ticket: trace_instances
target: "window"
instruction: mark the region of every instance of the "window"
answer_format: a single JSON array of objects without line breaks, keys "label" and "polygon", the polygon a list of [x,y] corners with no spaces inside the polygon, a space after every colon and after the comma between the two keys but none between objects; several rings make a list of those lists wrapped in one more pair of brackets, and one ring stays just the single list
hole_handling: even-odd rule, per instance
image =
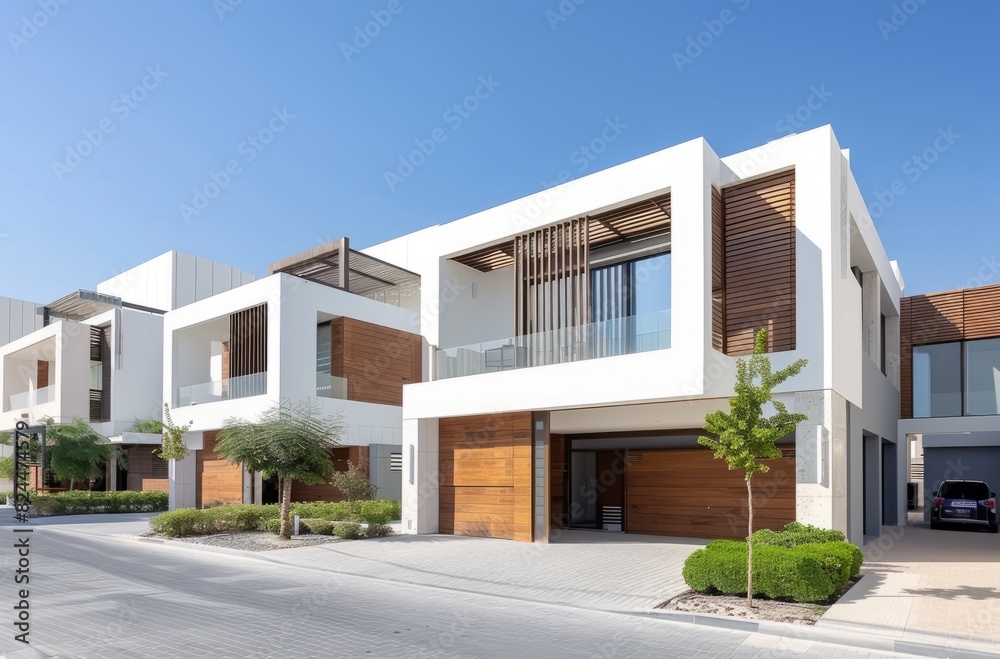
[{"label": "window", "polygon": [[334,397],[332,378],[332,325],[330,321],[317,324],[316,345],[316,364],[317,384],[316,393],[317,397]]},{"label": "window", "polygon": [[591,320],[595,325],[594,330],[602,354],[614,355],[669,347],[669,313],[671,302],[671,253],[662,253],[598,268],[591,270]]},{"label": "window", "polygon": [[965,344],[965,415],[995,415],[1000,413],[1000,338],[983,340],[970,341]]},{"label": "window", "polygon": [[941,486],[938,496],[949,499],[982,500],[990,497],[990,491],[986,484],[982,482],[950,481],[946,481]]},{"label": "window", "polygon": [[960,342],[913,347],[913,406],[915,418],[955,416],[962,416],[962,363]]}]

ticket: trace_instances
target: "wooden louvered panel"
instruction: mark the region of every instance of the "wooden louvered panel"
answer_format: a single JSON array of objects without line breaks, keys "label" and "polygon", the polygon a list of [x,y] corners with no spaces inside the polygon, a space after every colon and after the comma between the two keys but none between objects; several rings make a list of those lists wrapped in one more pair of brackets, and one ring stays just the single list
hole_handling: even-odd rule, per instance
[{"label": "wooden louvered panel", "polygon": [[911,312],[911,298],[901,298],[900,303],[900,362],[901,418],[912,418],[912,349]]},{"label": "wooden louvered panel", "polygon": [[964,291],[963,300],[964,317],[963,322],[964,335],[966,339],[976,339],[1000,337],[1000,285],[993,285]]},{"label": "wooden louvered panel", "polygon": [[100,421],[111,421],[111,390],[112,368],[111,350],[112,338],[112,330],[110,324],[101,328],[102,337],[101,348],[101,409]]},{"label": "wooden louvered panel", "polygon": [[440,486],[439,531],[444,534],[467,535],[532,541],[532,478],[531,412],[440,419],[439,424],[439,480]]},{"label": "wooden louvered panel", "polygon": [[229,366],[228,370],[229,376],[233,378],[265,372],[267,368],[267,303],[259,305],[230,314]]},{"label": "wooden louvered panel", "polygon": [[715,349],[721,352],[725,352],[725,302],[724,287],[726,272],[725,265],[725,240],[722,196],[718,189],[712,186],[711,191],[712,247],[712,344]]},{"label": "wooden louvered panel", "polygon": [[350,318],[338,318],[331,322],[332,341],[331,362],[331,375],[347,378],[347,399],[355,401],[398,406],[402,405],[402,387],[406,384],[422,381],[422,336]]},{"label": "wooden louvered panel", "polygon": [[39,389],[48,387],[50,383],[49,377],[50,371],[49,367],[50,365],[48,361],[38,359],[36,369],[36,387]]},{"label": "wooden louvered panel", "polygon": [[[727,355],[744,355],[753,352],[755,333],[762,328],[768,329],[768,352],[794,350],[796,342],[795,175],[793,170],[729,186],[722,191],[719,210],[713,188],[713,345],[721,344]],[[716,336],[717,314],[722,320],[721,342]],[[717,273],[715,262],[717,251],[721,251],[721,273]],[[716,278],[721,274],[723,282],[721,289],[716,289]]]},{"label": "wooden louvered panel", "polygon": [[911,345],[962,340],[964,333],[964,298],[962,290],[911,297],[910,319]]}]

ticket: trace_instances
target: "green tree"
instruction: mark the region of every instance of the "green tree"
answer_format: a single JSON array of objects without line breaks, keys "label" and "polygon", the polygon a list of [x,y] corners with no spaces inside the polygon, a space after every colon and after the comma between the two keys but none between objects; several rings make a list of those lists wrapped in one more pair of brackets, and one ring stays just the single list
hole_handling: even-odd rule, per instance
[{"label": "green tree", "polygon": [[188,456],[189,452],[184,440],[184,435],[190,429],[189,425],[178,426],[174,425],[170,412],[169,405],[164,403],[164,420],[160,425],[160,429],[154,432],[162,432],[161,446],[154,451],[162,460],[182,460]]},{"label": "green tree", "polygon": [[265,411],[253,422],[238,418],[227,419],[219,436],[215,452],[232,464],[239,464],[251,472],[261,472],[267,478],[273,475],[278,475],[282,494],[280,537],[287,539],[291,537],[291,526],[289,517],[292,482],[296,480],[308,484],[326,483],[334,470],[330,449],[339,443],[345,430],[340,417],[319,416],[315,400],[292,403],[283,401]]},{"label": "green tree", "polygon": [[51,419],[47,419],[46,442],[50,458],[50,468],[60,480],[69,480],[72,491],[76,481],[84,481],[102,476],[105,464],[112,459],[123,460],[123,455],[117,446],[112,445],[107,438],[100,434],[88,422],[76,417],[72,423],[61,425],[52,424]]},{"label": "green tree", "polygon": [[[749,360],[738,359],[735,389],[736,395],[729,399],[730,412],[718,411],[707,414],[704,428],[708,435],[699,437],[697,442],[715,451],[715,458],[726,460],[730,470],[743,469],[747,488],[748,504],[748,541],[747,590],[748,606],[753,607],[753,495],[751,482],[754,475],[767,472],[770,468],[761,461],[782,457],[776,442],[795,430],[796,425],[807,418],[804,414],[791,414],[781,402],[772,399],[772,389],[799,373],[806,366],[807,360],[801,359],[776,372],[772,372],[770,359],[766,355],[767,329],[762,329],[756,334],[754,351]],[[770,403],[776,412],[768,417],[764,416],[764,406]]]}]

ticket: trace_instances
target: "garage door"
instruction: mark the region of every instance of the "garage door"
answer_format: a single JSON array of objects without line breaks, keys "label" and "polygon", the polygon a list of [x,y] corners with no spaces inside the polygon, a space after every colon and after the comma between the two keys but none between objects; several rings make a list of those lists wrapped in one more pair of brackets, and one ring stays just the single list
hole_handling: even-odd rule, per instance
[{"label": "garage door", "polygon": [[443,419],[439,420],[439,455],[440,487],[439,532],[449,534],[501,538],[530,541],[532,537],[531,512],[531,412]]},{"label": "garage door", "polygon": [[[742,470],[730,471],[723,460],[715,460],[713,451],[706,449],[628,451],[627,456],[626,499],[626,530],[631,533],[707,538],[746,538],[747,492]],[[779,530],[795,519],[795,455],[789,451],[786,457],[768,462],[771,471],[753,477],[754,501],[754,527]]]}]

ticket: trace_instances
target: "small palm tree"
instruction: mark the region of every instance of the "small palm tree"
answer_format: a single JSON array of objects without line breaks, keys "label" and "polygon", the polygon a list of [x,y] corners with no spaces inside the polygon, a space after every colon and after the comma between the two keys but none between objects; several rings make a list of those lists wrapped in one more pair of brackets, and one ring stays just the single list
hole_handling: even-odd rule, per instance
[{"label": "small palm tree", "polygon": [[330,449],[340,443],[345,430],[339,415],[334,417],[318,415],[316,400],[294,403],[283,401],[265,411],[253,422],[238,418],[227,419],[219,436],[215,452],[232,464],[240,464],[249,471],[260,472],[266,477],[277,475],[281,484],[281,518],[280,537],[287,539],[291,537],[291,525],[289,520],[291,492],[293,480],[311,484],[325,483],[334,469]]},{"label": "small palm tree", "polygon": [[[729,399],[730,409],[728,413],[721,410],[707,414],[704,429],[710,435],[699,437],[698,442],[715,451],[715,458],[726,460],[730,470],[744,469],[748,499],[748,547],[747,590],[748,606],[753,607],[753,545],[753,495],[751,481],[755,474],[768,472],[769,467],[760,461],[781,458],[776,442],[795,430],[796,424],[807,419],[806,415],[789,413],[782,403],[772,399],[772,390],[788,379],[798,374],[807,364],[807,360],[801,359],[772,374],[770,359],[766,356],[767,330],[762,328],[755,337],[755,349],[749,360],[737,360],[736,396]],[[772,403],[776,413],[768,418],[763,415],[763,406]]]}]

